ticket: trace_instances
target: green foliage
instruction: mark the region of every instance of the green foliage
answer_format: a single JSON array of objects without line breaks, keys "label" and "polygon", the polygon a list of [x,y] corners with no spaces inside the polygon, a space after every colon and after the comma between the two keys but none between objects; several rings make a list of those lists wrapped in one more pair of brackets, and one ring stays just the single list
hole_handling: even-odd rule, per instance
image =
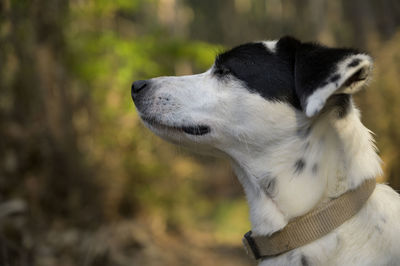
[{"label": "green foliage", "polygon": [[[199,192],[193,185],[195,176],[200,177],[201,171],[197,174],[187,169],[198,168],[195,162],[175,153],[175,149],[155,138],[139,123],[130,95],[130,85],[132,81],[164,75],[174,75],[176,64],[187,62],[193,71],[203,71],[211,65],[220,46],[184,40],[180,38],[170,37],[160,28],[153,28],[144,34],[123,35],[112,26],[98,27],[92,25],[103,20],[106,25],[112,24],[118,15],[125,12],[138,13],[140,7],[144,6],[144,1],[101,1],[94,4],[71,6],[71,19],[65,31],[68,49],[68,64],[76,80],[80,83],[79,88],[85,88],[93,102],[91,108],[96,116],[96,123],[91,126],[91,146],[96,148],[85,147],[90,161],[101,166],[113,176],[104,177],[100,171],[99,175],[105,187],[113,187],[106,196],[110,207],[106,212],[111,218],[120,215],[137,215],[137,210],[160,214],[171,225],[175,227],[196,219],[200,215],[193,212],[193,205],[211,205],[199,196]],[[139,26],[135,23],[124,21],[132,28]],[[211,210],[206,208],[201,215],[207,215]],[[185,179],[183,183],[176,183],[181,179]]]}]

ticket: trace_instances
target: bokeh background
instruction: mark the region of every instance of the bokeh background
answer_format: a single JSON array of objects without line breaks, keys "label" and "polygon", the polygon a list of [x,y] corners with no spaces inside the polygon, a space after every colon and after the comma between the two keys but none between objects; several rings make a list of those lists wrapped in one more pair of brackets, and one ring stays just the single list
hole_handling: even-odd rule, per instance
[{"label": "bokeh background", "polygon": [[240,186],[226,162],[219,159],[198,156],[160,140],[140,123],[130,96],[131,81],[164,75],[182,75],[205,71],[219,51],[247,41],[273,39],[288,34],[307,41],[319,41],[327,45],[356,47],[370,52],[375,60],[374,79],[369,88],[355,97],[361,108],[364,122],[375,134],[386,174],[378,179],[389,183],[395,188],[400,189],[400,4],[397,0],[217,0],[1,0],[0,5],[0,265],[74,266],[187,265],[254,265],[242,252],[241,237],[249,228],[246,202]]}]

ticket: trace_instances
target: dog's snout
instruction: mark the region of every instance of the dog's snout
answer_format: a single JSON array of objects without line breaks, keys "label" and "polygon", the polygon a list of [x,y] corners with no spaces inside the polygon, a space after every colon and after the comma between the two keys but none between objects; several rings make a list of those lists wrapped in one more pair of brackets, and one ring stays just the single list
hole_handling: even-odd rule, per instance
[{"label": "dog's snout", "polygon": [[148,81],[146,80],[139,80],[132,83],[131,91],[132,97],[133,97],[148,86]]}]

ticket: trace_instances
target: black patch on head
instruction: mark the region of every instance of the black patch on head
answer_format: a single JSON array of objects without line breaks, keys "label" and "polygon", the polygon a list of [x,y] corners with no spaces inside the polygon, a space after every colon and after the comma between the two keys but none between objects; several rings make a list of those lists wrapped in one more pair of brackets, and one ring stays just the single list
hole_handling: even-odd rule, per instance
[{"label": "black patch on head", "polygon": [[340,74],[337,74],[333,75],[330,79],[331,82],[335,82],[339,80],[341,76]]},{"label": "black patch on head", "polygon": [[347,66],[348,68],[355,67],[361,62],[361,60],[357,58],[355,59],[353,59]]},{"label": "black patch on head", "polygon": [[299,175],[303,170],[305,166],[305,162],[303,158],[302,158],[298,160],[297,160],[294,166],[294,173],[295,173]]},{"label": "black patch on head", "polygon": [[[359,54],[358,50],[343,48],[329,48],[319,44],[313,43],[303,43],[291,37],[283,37],[277,42],[275,52],[271,52],[263,43],[249,43],[238,46],[217,56],[214,67],[214,75],[222,79],[233,76],[243,82],[250,92],[256,93],[268,100],[273,100],[286,102],[300,110],[304,109],[307,104],[308,97],[318,89],[332,82],[338,86],[339,81],[342,76],[338,73],[337,64],[348,56]],[[359,59],[353,59],[347,66],[352,67],[361,62]],[[347,109],[343,108],[340,112],[340,116],[345,116]],[[361,75],[355,74],[355,79],[360,78]]]},{"label": "black patch on head", "polygon": [[329,82],[325,81],[321,83],[320,86],[321,87],[325,87],[328,83]]},{"label": "black patch on head", "polygon": [[310,266],[310,262],[309,264],[307,257],[304,255],[302,255],[301,258],[301,265],[304,266]]},{"label": "black patch on head", "polygon": [[293,49],[290,51],[282,46],[277,49],[276,54],[269,51],[265,45],[261,43],[247,43],[239,46],[217,56],[215,63],[215,67],[214,74],[222,78],[228,75],[232,75],[245,83],[250,91],[257,93],[267,100],[274,100],[287,102],[295,107],[300,109],[300,105],[294,89],[294,67],[293,56],[289,56],[287,53],[294,53]]}]

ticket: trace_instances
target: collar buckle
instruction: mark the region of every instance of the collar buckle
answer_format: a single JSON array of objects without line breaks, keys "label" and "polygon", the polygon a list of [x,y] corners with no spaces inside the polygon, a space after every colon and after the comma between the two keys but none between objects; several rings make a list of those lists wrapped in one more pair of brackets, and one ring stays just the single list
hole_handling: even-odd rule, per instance
[{"label": "collar buckle", "polygon": [[251,238],[252,231],[250,231],[246,233],[242,239],[243,245],[246,252],[248,256],[256,260],[260,259],[261,258],[260,253],[256,244],[252,237]]}]

